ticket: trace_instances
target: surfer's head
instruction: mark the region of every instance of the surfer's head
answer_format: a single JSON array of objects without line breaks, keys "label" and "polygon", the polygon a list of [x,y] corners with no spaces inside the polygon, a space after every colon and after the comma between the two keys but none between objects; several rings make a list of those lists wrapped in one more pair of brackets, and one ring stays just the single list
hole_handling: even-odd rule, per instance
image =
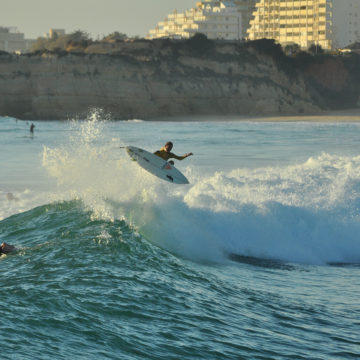
[{"label": "surfer's head", "polygon": [[169,141],[169,142],[166,143],[164,147],[166,151],[166,152],[170,152],[171,151],[173,147],[173,143]]},{"label": "surfer's head", "polygon": [[0,255],[3,254],[7,254],[15,250],[15,247],[12,245],[8,244],[4,242],[3,242],[0,247]]}]

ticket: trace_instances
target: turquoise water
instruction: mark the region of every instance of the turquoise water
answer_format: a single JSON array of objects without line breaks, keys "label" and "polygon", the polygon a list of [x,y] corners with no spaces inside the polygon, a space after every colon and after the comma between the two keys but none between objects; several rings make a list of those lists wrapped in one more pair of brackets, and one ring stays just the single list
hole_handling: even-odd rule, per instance
[{"label": "turquoise water", "polygon": [[[113,122],[101,121],[101,115],[93,114],[85,122],[36,122],[34,138],[29,136],[29,124],[10,118],[0,118],[0,239],[16,246],[18,252],[0,258],[2,283],[0,289],[1,320],[0,325],[1,359],[360,359],[360,215],[360,123],[266,123],[220,119],[209,122]],[[174,152],[180,154],[192,151],[195,155],[175,165],[190,179],[190,186],[174,186],[147,174],[128,158],[121,146],[129,144],[153,151],[170,139],[175,143]]]}]

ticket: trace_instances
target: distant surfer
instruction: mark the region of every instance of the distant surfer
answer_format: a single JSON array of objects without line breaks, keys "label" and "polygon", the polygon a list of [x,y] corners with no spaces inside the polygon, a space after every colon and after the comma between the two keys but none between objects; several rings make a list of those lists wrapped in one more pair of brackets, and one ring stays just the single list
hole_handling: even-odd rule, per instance
[{"label": "distant surfer", "polygon": [[[169,141],[159,150],[153,153],[156,155],[167,161],[168,159],[173,158],[178,160],[182,160],[194,154],[191,152],[186,154],[182,156],[178,156],[171,152],[171,151],[173,147],[173,143]],[[169,161],[169,164],[170,162],[173,166],[174,162],[173,161]]]},{"label": "distant surfer", "polygon": [[3,254],[7,254],[16,250],[15,246],[8,244],[4,242],[3,242],[0,247],[0,257]]},{"label": "distant surfer", "polygon": [[17,201],[20,200],[16,197],[15,197],[13,193],[10,192],[6,194],[6,199],[9,201]]},{"label": "distant surfer", "polygon": [[34,135],[34,131],[35,125],[32,123],[30,127],[30,133],[32,137]]}]

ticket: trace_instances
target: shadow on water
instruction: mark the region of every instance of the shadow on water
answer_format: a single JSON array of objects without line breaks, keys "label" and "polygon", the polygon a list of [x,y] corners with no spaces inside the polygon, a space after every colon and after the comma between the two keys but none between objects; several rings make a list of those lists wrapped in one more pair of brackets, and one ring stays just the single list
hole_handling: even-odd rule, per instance
[{"label": "shadow on water", "polygon": [[289,264],[279,260],[264,259],[250,256],[246,256],[238,254],[232,253],[227,254],[228,259],[235,262],[246,264],[259,267],[274,269],[287,270],[294,270],[295,268],[294,266],[290,265]]},{"label": "shadow on water", "polygon": [[[227,258],[232,261],[244,264],[265,268],[285,270],[294,270],[296,267],[280,260],[264,259],[250,256],[246,256],[238,254],[232,253],[228,253]],[[340,262],[329,262],[325,264],[333,267],[346,268],[360,268],[360,263]]]},{"label": "shadow on water", "polygon": [[360,268],[360,263],[355,263],[339,262],[328,262],[327,265],[334,267],[338,267],[355,268]]}]

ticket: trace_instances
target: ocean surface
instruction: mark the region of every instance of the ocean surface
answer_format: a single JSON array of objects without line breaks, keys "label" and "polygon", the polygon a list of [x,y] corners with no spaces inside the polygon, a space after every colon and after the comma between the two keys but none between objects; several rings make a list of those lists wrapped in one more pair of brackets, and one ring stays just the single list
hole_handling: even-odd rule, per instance
[{"label": "ocean surface", "polygon": [[[16,246],[17,252],[0,257],[0,359],[205,359],[283,359],[360,359],[360,122],[259,122],[218,117],[207,122],[190,119],[180,122],[108,121],[96,110],[84,121],[45,122],[35,121],[34,137],[29,134],[30,123],[7,117],[0,118],[0,240]],[[155,151],[170,140],[174,142],[173,152],[180,155],[191,151],[195,155],[175,164],[189,179],[190,185],[173,185],[150,175],[129,159],[122,146],[132,145]]]}]

